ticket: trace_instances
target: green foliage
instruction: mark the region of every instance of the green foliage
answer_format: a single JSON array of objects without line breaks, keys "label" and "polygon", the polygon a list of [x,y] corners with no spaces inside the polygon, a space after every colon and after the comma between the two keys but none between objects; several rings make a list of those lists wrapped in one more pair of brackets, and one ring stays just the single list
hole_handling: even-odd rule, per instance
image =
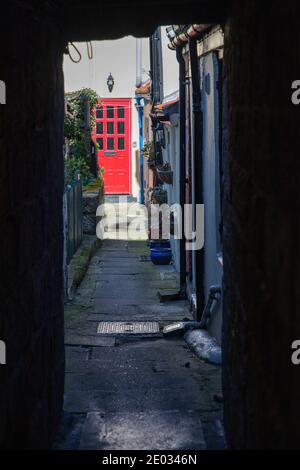
[{"label": "green foliage", "polygon": [[149,162],[154,162],[155,160],[154,142],[145,142],[142,151],[143,156],[148,159]]},{"label": "green foliage", "polygon": [[70,184],[74,179],[74,177],[76,173],[80,173],[83,186],[87,185],[92,180],[93,176],[90,172],[90,167],[88,162],[86,158],[78,157],[76,158],[72,157],[74,158],[67,159],[65,162],[65,168],[66,180],[67,184]]},{"label": "green foliage", "polygon": [[[66,103],[66,109],[64,127],[64,135],[68,142],[69,152],[65,161],[65,165],[66,181],[68,184],[72,182],[75,174],[80,172],[84,185],[88,184],[94,177],[90,172],[90,149],[91,131],[94,127],[95,123],[94,113],[94,109],[99,100],[97,93],[91,89],[86,88],[76,92],[67,93],[65,97]],[[84,104],[87,99],[90,111],[89,123],[90,127],[86,129],[84,119]]]}]

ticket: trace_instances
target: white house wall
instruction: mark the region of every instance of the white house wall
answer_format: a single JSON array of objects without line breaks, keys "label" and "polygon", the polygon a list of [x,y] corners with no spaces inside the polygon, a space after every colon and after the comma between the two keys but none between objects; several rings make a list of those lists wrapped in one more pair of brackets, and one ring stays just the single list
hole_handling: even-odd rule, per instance
[{"label": "white house wall", "polygon": [[[218,79],[218,62],[216,53],[214,52],[200,58],[200,67],[202,82],[202,100],[203,122],[203,184],[205,211],[205,243],[204,266],[204,282],[205,296],[207,301],[210,287],[211,285],[222,285],[222,266],[220,262],[221,248],[219,238],[220,210],[219,199],[220,193],[219,158],[219,109],[217,83]],[[221,339],[222,313],[222,306],[220,302],[215,310],[214,310],[210,327],[210,332],[220,343]]]},{"label": "white house wall", "polygon": [[[168,203],[171,207],[174,204],[178,204],[180,200],[180,167],[179,144],[179,126],[165,126],[165,133],[166,147],[163,151],[164,162],[169,162],[173,171],[173,185],[164,184],[164,189],[166,189],[168,193]],[[175,267],[178,272],[180,271],[180,240],[171,237],[171,244],[173,256]]]},{"label": "white house wall", "polygon": [[164,88],[164,96],[170,95],[179,89],[179,65],[176,56],[176,52],[168,48],[169,40],[166,34],[166,26],[164,26],[161,31],[162,43],[163,68]]},{"label": "white house wall", "polygon": [[[139,183],[139,157],[138,153],[139,145],[139,131],[138,114],[135,107],[136,67],[136,40],[133,36],[128,36],[119,40],[93,42],[93,59],[89,60],[87,56],[87,48],[86,43],[75,43],[82,55],[82,59],[80,63],[74,64],[66,54],[64,64],[65,88],[66,92],[75,91],[84,88],[91,88],[97,92],[101,98],[132,98],[132,193],[134,197],[138,197],[140,188]],[[148,78],[147,72],[150,70],[149,59],[149,39],[145,37],[142,41],[143,51],[143,81]],[[109,93],[106,81],[110,72],[114,78],[115,84],[112,93]],[[76,58],[76,54],[71,46],[70,51]]]}]

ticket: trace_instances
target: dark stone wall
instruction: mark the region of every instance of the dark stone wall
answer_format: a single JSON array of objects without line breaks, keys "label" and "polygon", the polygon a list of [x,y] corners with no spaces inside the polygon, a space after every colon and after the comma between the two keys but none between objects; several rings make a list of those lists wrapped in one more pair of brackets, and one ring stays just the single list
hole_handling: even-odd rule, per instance
[{"label": "dark stone wall", "polygon": [[128,34],[136,36],[150,36],[159,25],[201,23],[219,23],[224,20],[231,0],[224,0],[220,2],[213,0],[152,0],[147,3],[146,14],[144,10],[144,5],[138,0],[117,1],[107,0],[63,0],[64,30],[65,35],[69,40],[78,41],[90,39],[98,40],[119,38]]},{"label": "dark stone wall", "polygon": [[43,448],[48,446],[59,420],[62,404],[64,373],[62,274],[63,229],[62,218],[63,166],[63,97],[62,46],[58,39],[58,24],[53,25],[51,19],[34,14],[26,9],[1,11],[0,42],[0,73],[7,86],[7,104],[0,107],[0,212],[1,230],[0,253],[0,290],[1,294],[0,337],[7,344],[7,366],[0,366],[0,448]]},{"label": "dark stone wall", "polygon": [[300,202],[299,193],[300,159],[300,108],[291,104],[291,83],[300,75],[300,55],[299,2],[259,2],[253,1],[237,2],[226,25],[225,50],[228,125],[224,134],[224,198],[223,202],[224,220],[224,330],[223,334],[224,368],[225,425],[229,445],[234,448],[300,448],[300,409],[299,405],[300,385],[300,370],[291,365],[291,342],[300,338],[300,291],[299,224]]},{"label": "dark stone wall", "polygon": [[179,0],[152,1],[148,6],[147,15],[139,22],[141,5],[138,1],[114,2],[107,0],[68,1],[58,0],[53,1],[28,0],[21,2],[8,2],[1,8],[0,29],[0,80],[5,81],[7,88],[7,104],[0,107],[0,213],[1,219],[0,268],[1,284],[0,340],[5,340],[7,347],[7,366],[0,366],[0,448],[44,448],[49,446],[57,428],[62,408],[64,372],[63,321],[63,232],[62,209],[63,179],[63,91],[62,52],[67,41],[116,38],[129,34],[146,35],[152,33],[158,24],[176,22],[176,18],[188,22],[203,17],[209,22],[214,14],[221,18],[225,7],[215,10],[210,1],[200,1],[201,12],[198,0],[188,0],[184,7]]}]

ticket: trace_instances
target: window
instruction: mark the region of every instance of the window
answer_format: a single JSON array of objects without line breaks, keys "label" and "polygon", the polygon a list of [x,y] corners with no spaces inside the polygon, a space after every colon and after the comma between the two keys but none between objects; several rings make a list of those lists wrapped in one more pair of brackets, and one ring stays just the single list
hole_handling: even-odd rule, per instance
[{"label": "window", "polygon": [[114,150],[114,138],[107,138],[107,149],[110,150]]},{"label": "window", "polygon": [[107,134],[114,134],[114,122],[107,122]]},{"label": "window", "polygon": [[125,108],[123,107],[118,107],[118,118],[125,118]]},{"label": "window", "polygon": [[118,134],[124,134],[125,132],[125,123],[123,122],[118,122]]},{"label": "window", "polygon": [[125,139],[123,138],[118,138],[118,150],[124,150],[125,148]]},{"label": "window", "polygon": [[97,107],[96,110],[96,118],[98,119],[102,119],[103,117],[103,108],[101,107]]},{"label": "window", "polygon": [[114,107],[112,106],[107,106],[107,118],[114,118]]},{"label": "window", "polygon": [[103,138],[97,138],[96,141],[98,145],[98,150],[103,150]]},{"label": "window", "polygon": [[103,134],[103,123],[101,122],[97,122],[96,125],[96,133],[99,134]]}]

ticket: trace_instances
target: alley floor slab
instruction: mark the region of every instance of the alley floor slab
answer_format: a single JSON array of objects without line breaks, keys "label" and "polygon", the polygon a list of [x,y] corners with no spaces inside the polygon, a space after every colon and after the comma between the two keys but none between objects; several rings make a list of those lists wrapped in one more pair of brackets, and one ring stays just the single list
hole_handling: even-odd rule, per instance
[{"label": "alley floor slab", "polygon": [[85,450],[159,450],[204,450],[206,448],[201,421],[200,414],[192,411],[184,412],[173,411],[161,412],[154,411],[154,412],[135,413],[89,413],[85,422],[80,445],[80,449]]},{"label": "alley floor slab", "polygon": [[182,338],[166,338],[156,332],[137,335],[117,330],[108,335],[99,334],[99,326],[110,322],[131,325],[138,321],[148,325],[155,321],[158,329],[171,322],[192,318],[187,301],[181,300],[160,302],[157,291],[178,292],[178,276],[173,266],[159,267],[140,261],[140,256],[149,256],[149,249],[145,240],[124,240],[106,239],[91,261],[88,271],[72,302],[68,303],[65,310],[66,373],[65,386],[64,417],[55,445],[56,449],[103,449],[107,450],[144,449],[197,450],[225,448],[222,428],[221,379],[221,368],[201,362],[188,347]]}]

